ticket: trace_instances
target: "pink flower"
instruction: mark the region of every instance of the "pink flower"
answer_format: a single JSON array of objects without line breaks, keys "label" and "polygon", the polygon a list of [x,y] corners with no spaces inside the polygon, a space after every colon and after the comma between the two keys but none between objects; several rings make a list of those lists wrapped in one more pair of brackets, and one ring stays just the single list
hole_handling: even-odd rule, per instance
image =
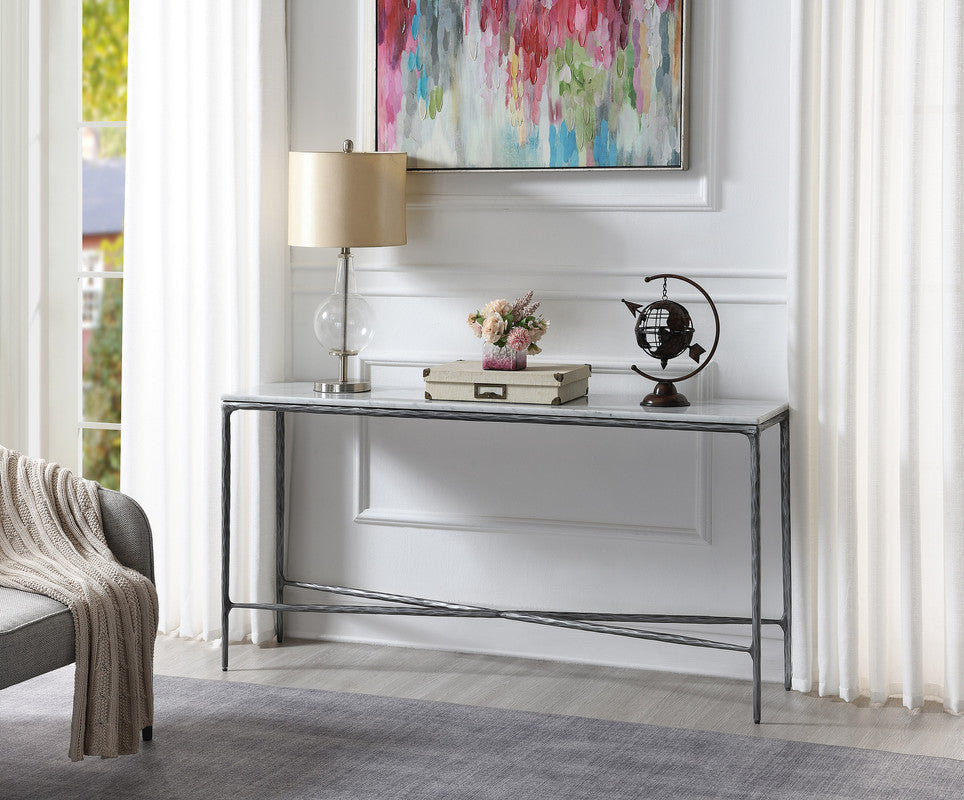
[{"label": "pink flower", "polygon": [[474,334],[477,338],[481,338],[482,334],[482,325],[476,321],[473,320],[470,324],[470,326]]},{"label": "pink flower", "polygon": [[500,316],[494,314],[486,317],[481,327],[481,335],[483,339],[491,344],[495,344],[504,334],[506,326],[505,320]]},{"label": "pink flower", "polygon": [[539,341],[545,333],[548,325],[547,321],[540,319],[534,322],[528,332],[529,334],[530,341],[534,343]]},{"label": "pink flower", "polygon": [[542,349],[533,343],[534,344],[530,344],[527,350],[527,355],[537,355],[541,353]]},{"label": "pink flower", "polygon": [[529,346],[531,342],[529,331],[521,327],[515,327],[509,333],[507,339],[507,346],[516,351],[525,351]]}]

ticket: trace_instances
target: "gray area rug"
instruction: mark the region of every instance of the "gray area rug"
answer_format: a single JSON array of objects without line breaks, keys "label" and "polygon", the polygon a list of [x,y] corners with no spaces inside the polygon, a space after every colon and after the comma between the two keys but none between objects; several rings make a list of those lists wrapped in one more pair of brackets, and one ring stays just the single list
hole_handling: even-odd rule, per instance
[{"label": "gray area rug", "polygon": [[86,798],[175,798],[268,800],[388,798],[510,800],[714,798],[859,798],[917,800],[959,798],[964,792],[964,762],[864,750],[598,720],[314,690],[299,690],[206,680],[157,677],[155,737],[138,755],[108,760],[89,758],[74,764],[67,759],[73,671],[72,666],[0,692],[0,798],[7,800]]}]

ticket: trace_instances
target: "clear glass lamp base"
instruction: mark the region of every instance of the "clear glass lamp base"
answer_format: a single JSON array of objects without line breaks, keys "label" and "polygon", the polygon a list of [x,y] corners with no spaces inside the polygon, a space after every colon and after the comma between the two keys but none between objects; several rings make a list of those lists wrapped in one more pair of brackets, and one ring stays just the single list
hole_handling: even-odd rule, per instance
[{"label": "clear glass lamp base", "polygon": [[352,381],[348,379],[348,358],[355,356],[372,341],[374,314],[370,306],[356,291],[350,248],[342,248],[339,259],[334,293],[317,308],[314,319],[314,330],[319,343],[327,349],[330,355],[339,359],[339,379],[314,381],[315,393],[345,394],[371,392],[371,383],[367,381]]}]

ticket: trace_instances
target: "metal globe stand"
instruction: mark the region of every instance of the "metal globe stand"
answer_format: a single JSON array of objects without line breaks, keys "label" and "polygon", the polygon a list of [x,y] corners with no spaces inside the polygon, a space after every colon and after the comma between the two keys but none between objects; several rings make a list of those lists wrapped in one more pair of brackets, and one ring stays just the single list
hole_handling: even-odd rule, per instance
[{"label": "metal globe stand", "polygon": [[[652,393],[645,396],[639,405],[665,408],[666,407],[682,407],[689,406],[690,402],[683,394],[679,393],[673,381],[660,380],[656,384]],[[635,367],[633,365],[632,369],[642,376],[650,377]]]},{"label": "metal globe stand", "polygon": [[[638,374],[656,383],[652,392],[644,397],[640,405],[646,407],[668,408],[690,406],[689,400],[676,389],[675,383],[694,377],[710,363],[716,351],[720,336],[720,319],[715,305],[705,290],[698,284],[692,280],[676,274],[659,274],[643,278],[645,282],[660,279],[664,279],[664,298],[662,302],[666,303],[665,292],[665,281],[670,278],[688,283],[698,290],[706,299],[713,313],[715,325],[715,332],[713,344],[705,360],[689,373],[675,378],[671,381],[664,376],[651,375],[632,364],[631,369]],[[643,309],[643,305],[623,300],[635,318],[639,312],[637,324],[637,340],[648,354],[657,357],[639,341],[639,325],[645,320],[646,312],[653,304]],[[689,322],[689,314],[680,306],[686,317]],[[680,351],[670,358],[680,354],[685,346]],[[665,369],[666,358],[662,362]],[[688,338],[685,345],[689,344]]]}]

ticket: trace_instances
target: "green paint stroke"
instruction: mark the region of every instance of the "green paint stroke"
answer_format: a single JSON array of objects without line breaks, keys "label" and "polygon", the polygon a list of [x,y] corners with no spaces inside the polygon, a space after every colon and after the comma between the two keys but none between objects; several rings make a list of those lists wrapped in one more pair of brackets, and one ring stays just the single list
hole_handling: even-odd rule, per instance
[{"label": "green paint stroke", "polygon": [[441,110],[443,105],[443,87],[440,85],[434,87],[429,94],[429,99],[428,114],[434,120],[436,116]]},{"label": "green paint stroke", "polygon": [[[583,151],[594,141],[596,133],[596,115],[605,95],[608,77],[604,68],[594,66],[588,52],[573,39],[567,39],[564,47],[555,49],[552,59],[564,123],[575,133],[578,150]],[[560,77],[567,69],[571,78],[567,81]]]},{"label": "green paint stroke", "polygon": [[[631,39],[625,50],[620,51],[620,55],[625,55],[626,69],[622,88],[624,92],[625,103],[632,108],[636,107],[637,99],[637,95],[634,84],[634,76],[635,50]],[[618,104],[615,110],[620,110],[623,104],[618,93],[614,93],[614,99]]]}]

